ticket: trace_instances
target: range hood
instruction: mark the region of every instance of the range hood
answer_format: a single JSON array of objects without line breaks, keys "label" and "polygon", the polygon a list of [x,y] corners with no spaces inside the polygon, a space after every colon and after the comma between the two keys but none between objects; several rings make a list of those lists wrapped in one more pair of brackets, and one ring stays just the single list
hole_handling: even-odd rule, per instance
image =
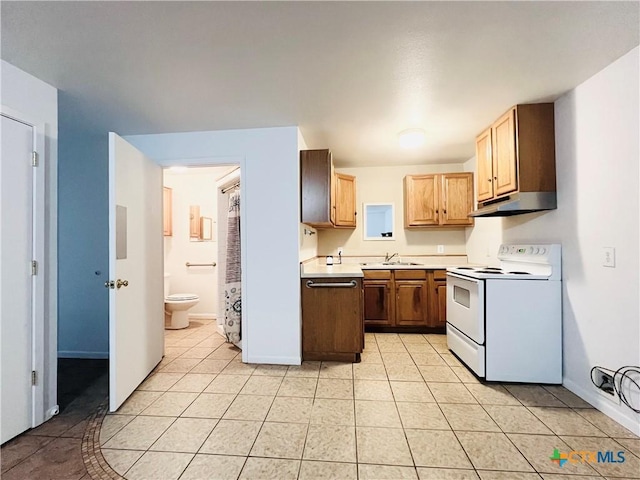
[{"label": "range hood", "polygon": [[473,217],[491,217],[510,216],[548,210],[556,209],[557,205],[556,192],[519,192],[506,197],[486,202],[478,206],[478,209],[469,214]]}]

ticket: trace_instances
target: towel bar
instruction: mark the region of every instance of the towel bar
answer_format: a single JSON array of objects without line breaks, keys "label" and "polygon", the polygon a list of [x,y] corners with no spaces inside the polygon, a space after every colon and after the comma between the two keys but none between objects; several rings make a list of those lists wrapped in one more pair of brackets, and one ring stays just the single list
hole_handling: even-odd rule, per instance
[{"label": "towel bar", "polygon": [[194,263],[186,262],[186,267],[206,266],[209,266],[214,267],[217,265],[216,262],[206,263]]}]

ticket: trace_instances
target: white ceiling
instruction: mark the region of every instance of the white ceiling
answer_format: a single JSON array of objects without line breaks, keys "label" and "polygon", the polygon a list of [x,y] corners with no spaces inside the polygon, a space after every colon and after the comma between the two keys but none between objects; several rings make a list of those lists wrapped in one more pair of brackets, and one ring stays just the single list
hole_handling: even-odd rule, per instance
[{"label": "white ceiling", "polygon": [[[134,134],[299,125],[310,148],[331,148],[338,166],[438,163],[462,162],[474,155],[474,136],[514,103],[554,100],[639,44],[639,2],[116,2],[1,2],[2,58],[60,89],[60,122],[63,127]],[[423,127],[429,136],[426,146],[410,153],[397,147],[397,132],[410,127]]]}]

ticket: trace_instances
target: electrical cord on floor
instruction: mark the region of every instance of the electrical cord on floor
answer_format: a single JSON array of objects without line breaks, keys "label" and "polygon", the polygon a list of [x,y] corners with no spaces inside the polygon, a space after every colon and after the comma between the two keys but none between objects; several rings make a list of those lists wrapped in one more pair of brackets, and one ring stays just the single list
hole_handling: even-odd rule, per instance
[{"label": "electrical cord on floor", "polygon": [[[624,393],[626,384],[630,390],[633,384],[640,395],[640,384],[630,376],[634,374],[640,379],[640,366],[624,366],[614,371],[614,370],[599,366],[594,366],[591,370],[590,375],[592,383],[598,388],[606,391],[606,389],[611,388],[624,404],[636,413],[640,413],[640,407],[637,408],[631,405],[630,401]],[[612,385],[608,386],[608,382],[604,381],[600,384],[596,383],[593,373],[597,370],[604,372],[610,372],[613,379]]]}]

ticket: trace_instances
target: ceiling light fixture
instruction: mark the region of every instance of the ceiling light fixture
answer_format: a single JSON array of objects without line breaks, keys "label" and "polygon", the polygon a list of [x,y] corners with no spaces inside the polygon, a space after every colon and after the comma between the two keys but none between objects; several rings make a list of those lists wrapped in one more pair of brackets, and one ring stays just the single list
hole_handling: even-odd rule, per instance
[{"label": "ceiling light fixture", "polygon": [[425,131],[419,128],[413,128],[402,131],[398,134],[398,138],[399,144],[402,148],[408,149],[420,147],[424,144],[426,137]]}]

